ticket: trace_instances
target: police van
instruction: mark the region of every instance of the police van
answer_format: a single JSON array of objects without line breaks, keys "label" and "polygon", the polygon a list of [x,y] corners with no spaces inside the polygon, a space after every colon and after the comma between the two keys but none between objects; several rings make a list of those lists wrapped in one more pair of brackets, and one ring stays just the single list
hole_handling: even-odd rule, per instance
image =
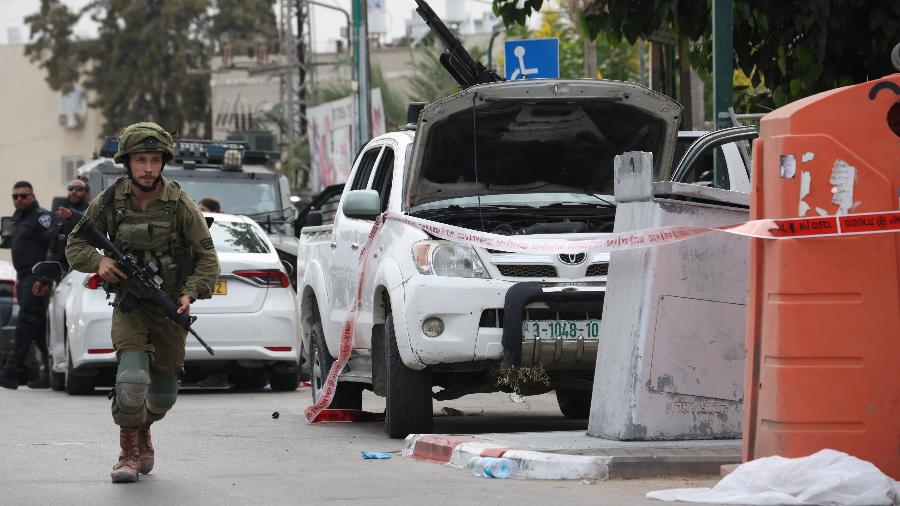
[{"label": "police van", "polygon": [[[176,153],[173,159],[165,164],[164,177],[178,182],[182,190],[196,203],[205,198],[214,198],[221,204],[221,212],[248,216],[260,224],[267,233],[285,264],[292,281],[298,243],[294,230],[298,212],[290,200],[288,178],[267,166],[273,160],[270,153],[251,149],[246,142],[178,139],[173,144]],[[78,168],[77,177],[89,182],[94,197],[125,174],[124,165],[113,162],[113,157],[118,147],[118,139],[109,136],[104,141],[99,152],[94,159]]]}]

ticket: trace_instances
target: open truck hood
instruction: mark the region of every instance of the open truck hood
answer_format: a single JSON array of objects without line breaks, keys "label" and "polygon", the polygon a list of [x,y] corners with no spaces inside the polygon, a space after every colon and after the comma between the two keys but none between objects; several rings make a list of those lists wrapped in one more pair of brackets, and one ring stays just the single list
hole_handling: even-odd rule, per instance
[{"label": "open truck hood", "polygon": [[635,83],[599,80],[524,80],[478,85],[428,105],[420,114],[410,165],[406,173],[403,209],[415,212],[418,207],[440,205],[440,201],[476,196],[567,193],[612,196],[613,192],[613,162],[616,155],[629,151],[653,152],[655,180],[669,180],[673,153],[682,107],[674,101]]}]

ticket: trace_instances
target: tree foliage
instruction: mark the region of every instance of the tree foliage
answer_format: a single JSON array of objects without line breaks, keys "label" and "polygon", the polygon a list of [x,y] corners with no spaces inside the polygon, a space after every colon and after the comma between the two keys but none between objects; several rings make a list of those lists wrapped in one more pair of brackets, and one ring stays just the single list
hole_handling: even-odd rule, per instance
[{"label": "tree foliage", "polygon": [[[209,60],[216,48],[215,43],[226,35],[234,39],[248,36],[267,43],[275,35],[274,0],[237,1],[233,0],[148,0],[141,2],[126,0],[96,0],[74,13],[58,0],[42,0],[40,10],[25,19],[31,29],[31,41],[26,47],[26,55],[47,71],[47,83],[52,89],[68,91],[78,83],[88,92],[91,106],[99,109],[104,119],[104,134],[114,134],[123,126],[136,121],[151,120],[189,136],[209,135],[211,131],[210,119]],[[73,26],[86,14],[97,24],[97,39],[84,40],[73,36]]]},{"label": "tree foliage", "polygon": [[417,101],[432,102],[458,92],[460,87],[439,61],[439,56],[444,50],[440,43],[423,46],[420,55],[413,58],[413,66],[414,72],[409,80],[410,100]]},{"label": "tree foliage", "polygon": [[[803,2],[786,2],[779,0],[733,0],[734,63],[749,79],[752,88],[757,89],[762,85],[772,93],[768,98],[776,106],[822,91],[891,74],[890,51],[900,37],[900,0],[877,2],[862,0],[810,0]],[[579,18],[592,39],[603,33],[616,40],[623,37],[633,43],[640,37],[646,38],[661,28],[670,28],[677,34],[693,41],[691,62],[702,71],[711,69],[711,10],[709,0],[586,0]],[[544,0],[493,0],[494,11],[507,25],[523,24],[529,15],[541,9]]]}]

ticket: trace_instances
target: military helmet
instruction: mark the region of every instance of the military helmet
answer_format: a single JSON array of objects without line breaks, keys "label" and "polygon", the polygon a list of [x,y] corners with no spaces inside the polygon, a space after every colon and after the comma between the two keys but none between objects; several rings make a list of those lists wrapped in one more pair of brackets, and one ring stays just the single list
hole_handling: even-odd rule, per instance
[{"label": "military helmet", "polygon": [[114,157],[115,163],[121,163],[131,154],[145,152],[162,152],[164,162],[171,160],[175,154],[172,144],[174,140],[172,135],[157,124],[152,122],[138,122],[124,128],[118,138],[119,142],[118,149]]}]

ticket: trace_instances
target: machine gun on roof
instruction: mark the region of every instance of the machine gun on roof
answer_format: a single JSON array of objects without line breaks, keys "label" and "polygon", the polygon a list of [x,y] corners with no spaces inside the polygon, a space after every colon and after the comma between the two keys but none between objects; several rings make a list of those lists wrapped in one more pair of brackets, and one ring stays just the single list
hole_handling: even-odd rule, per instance
[{"label": "machine gun on roof", "polygon": [[446,49],[440,56],[440,62],[463,89],[479,84],[503,81],[504,79],[478,61],[474,60],[459,40],[436,14],[425,0],[415,0],[418,6],[416,10],[432,31],[441,41]]}]

